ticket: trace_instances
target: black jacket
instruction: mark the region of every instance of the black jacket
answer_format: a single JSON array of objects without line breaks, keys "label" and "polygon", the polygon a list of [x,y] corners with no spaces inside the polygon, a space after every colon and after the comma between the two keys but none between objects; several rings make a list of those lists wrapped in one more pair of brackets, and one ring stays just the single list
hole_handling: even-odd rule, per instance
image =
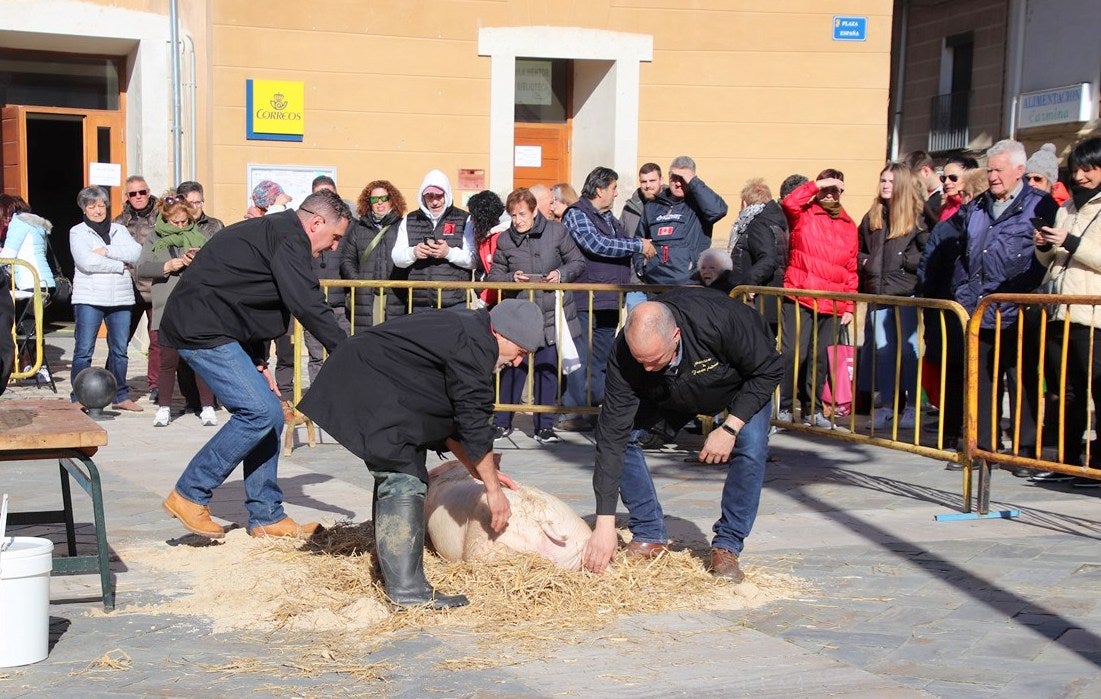
[{"label": "black jacket", "polygon": [[680,358],[676,371],[646,372],[630,352],[622,332],[616,338],[608,361],[604,402],[601,407],[596,434],[596,460],[594,483],[598,515],[615,514],[625,449],[632,426],[649,427],[666,412],[688,419],[697,414],[713,414],[727,408],[735,417],[747,422],[768,403],[782,378],[784,369],[775,341],[758,312],[750,306],[709,289],[685,288],[662,293],[656,300],[669,306],[681,331]]},{"label": "black jacket", "polygon": [[248,219],[230,226],[203,246],[169,297],[160,324],[161,343],[174,348],[203,349],[238,341],[257,364],[267,361],[267,342],[285,334],[292,314],[331,353],[346,337],[324,300],[318,281],[311,268],[312,254],[309,239],[294,210]]},{"label": "black jacket", "polygon": [[425,456],[427,448],[442,448],[441,442],[452,435],[462,443],[471,459],[479,460],[493,448],[491,420],[494,397],[494,371],[499,348],[490,328],[490,318],[487,310],[447,309],[441,312],[406,315],[359,332],[330,355],[298,408],[371,468],[415,475],[426,483]]},{"label": "black jacket", "polygon": [[[564,225],[544,219],[541,214],[536,214],[532,228],[525,234],[517,233],[512,227],[500,234],[487,281],[494,282],[512,281],[515,273],[520,271],[545,275],[555,270],[559,271],[561,284],[574,281],[585,269],[585,259]],[[536,291],[531,299],[541,308],[544,318],[544,338],[547,344],[557,344],[555,320],[555,294],[544,291]],[[563,293],[563,311],[572,337],[579,337],[581,333],[573,293]],[[528,298],[526,292],[506,292],[504,296],[517,296]]]},{"label": "black jacket", "polygon": [[[368,215],[352,220],[345,241],[340,249],[340,276],[345,279],[380,280],[390,280],[407,277],[407,269],[396,273],[391,254],[396,240],[401,217],[391,210],[380,222],[376,222]],[[369,288],[354,289],[354,329],[357,333],[373,324],[373,307],[378,290]],[[407,290],[399,294],[395,289],[388,289],[385,294],[385,317],[390,318],[407,313]],[[384,227],[385,232],[371,251],[365,255],[368,248]]]},{"label": "black jacket", "polygon": [[734,244],[731,254],[733,266],[731,275],[734,285],[782,286],[784,269],[787,261],[788,233],[786,217],[778,204],[770,200],[758,214],[751,220],[746,229]]},{"label": "black jacket", "polygon": [[930,233],[923,228],[918,227],[906,234],[892,239],[886,239],[887,230],[872,230],[866,214],[858,228],[860,240],[858,259],[858,269],[860,277],[860,291],[864,293],[907,297],[915,295],[918,283],[917,271]]}]

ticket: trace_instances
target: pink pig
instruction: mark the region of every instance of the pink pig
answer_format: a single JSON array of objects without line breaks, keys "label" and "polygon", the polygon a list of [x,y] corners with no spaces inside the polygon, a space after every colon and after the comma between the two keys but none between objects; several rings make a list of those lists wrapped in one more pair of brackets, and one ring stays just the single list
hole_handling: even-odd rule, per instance
[{"label": "pink pig", "polygon": [[490,516],[483,484],[472,478],[466,468],[458,461],[447,461],[429,472],[429,485],[425,508],[428,535],[436,552],[446,560],[479,560],[505,555],[510,551],[538,554],[550,560],[560,568],[579,569],[584,548],[591,535],[590,528],[571,507],[559,499],[538,489],[517,484],[517,490],[504,488],[512,514],[505,532],[494,538],[489,526]]}]

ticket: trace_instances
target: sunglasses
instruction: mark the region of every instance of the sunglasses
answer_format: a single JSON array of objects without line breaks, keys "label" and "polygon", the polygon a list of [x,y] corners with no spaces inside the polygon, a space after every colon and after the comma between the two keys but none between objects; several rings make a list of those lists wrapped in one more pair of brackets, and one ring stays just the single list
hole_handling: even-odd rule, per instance
[{"label": "sunglasses", "polygon": [[138,190],[127,192],[127,196],[130,198],[141,196],[146,196],[150,192],[146,189]]},{"label": "sunglasses", "polygon": [[956,174],[943,175],[943,173],[940,177],[940,181],[943,183],[950,181],[954,183],[959,181],[960,176]]},{"label": "sunglasses", "polygon": [[327,225],[327,220],[325,216],[319,213],[300,206],[298,211],[304,211],[312,215],[322,218],[323,225]]},{"label": "sunglasses", "polygon": [[427,201],[440,201],[445,199],[445,195],[437,193],[427,193],[423,195],[423,199]]},{"label": "sunglasses", "polygon": [[187,200],[181,196],[167,196],[162,198],[162,201],[165,206],[170,206],[176,203],[183,203],[188,204]]},{"label": "sunglasses", "polygon": [[369,197],[370,204],[375,205],[373,204],[384,203],[389,202],[391,196],[387,195],[380,196],[373,196]]},{"label": "sunglasses", "polygon": [[1048,179],[1042,175],[1026,175],[1026,180],[1031,183],[1043,183]]}]

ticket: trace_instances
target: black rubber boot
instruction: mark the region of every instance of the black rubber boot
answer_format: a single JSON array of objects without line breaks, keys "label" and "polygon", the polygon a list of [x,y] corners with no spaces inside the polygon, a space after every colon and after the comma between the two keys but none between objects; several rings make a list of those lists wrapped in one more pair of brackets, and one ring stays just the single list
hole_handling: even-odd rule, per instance
[{"label": "black rubber boot", "polygon": [[374,515],[376,556],[379,563],[386,592],[391,603],[400,608],[423,607],[441,609],[468,605],[469,601],[464,595],[439,595],[428,582],[424,574],[423,561],[425,527],[424,512],[424,496],[406,495],[377,499]]}]

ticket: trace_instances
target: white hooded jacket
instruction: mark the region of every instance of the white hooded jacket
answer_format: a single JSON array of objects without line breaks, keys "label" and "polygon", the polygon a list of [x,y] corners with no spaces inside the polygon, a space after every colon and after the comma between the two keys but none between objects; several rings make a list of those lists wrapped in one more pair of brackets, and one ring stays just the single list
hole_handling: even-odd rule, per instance
[{"label": "white hooded jacket", "polygon": [[[433,216],[425,204],[423,198],[424,191],[429,187],[438,187],[444,192],[445,198],[444,212],[454,203],[450,183],[445,173],[438,169],[433,169],[426,174],[418,190],[417,202],[421,211],[434,223],[439,220],[439,216]],[[416,260],[415,247],[410,245],[407,227],[407,219],[403,217],[399,227],[394,247],[391,256],[395,265],[402,268],[407,268],[413,265]],[[467,227],[463,235],[463,248],[450,248],[445,259],[452,264],[465,269],[473,269],[476,249],[471,228]]]}]

